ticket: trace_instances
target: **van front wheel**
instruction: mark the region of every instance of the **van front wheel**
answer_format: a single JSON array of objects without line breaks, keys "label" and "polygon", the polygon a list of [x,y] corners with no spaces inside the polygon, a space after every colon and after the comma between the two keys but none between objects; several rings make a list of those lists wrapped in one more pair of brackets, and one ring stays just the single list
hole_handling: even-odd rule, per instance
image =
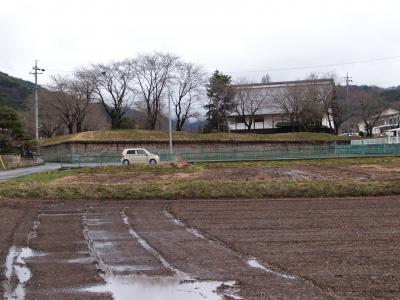
[{"label": "van front wheel", "polygon": [[149,162],[150,165],[155,165],[157,163],[155,159],[151,159]]}]

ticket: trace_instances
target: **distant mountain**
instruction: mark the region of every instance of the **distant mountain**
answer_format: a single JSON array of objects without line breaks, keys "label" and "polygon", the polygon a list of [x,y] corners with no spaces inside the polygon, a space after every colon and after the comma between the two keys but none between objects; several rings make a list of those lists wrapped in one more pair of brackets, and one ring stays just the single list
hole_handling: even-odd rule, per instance
[{"label": "distant mountain", "polygon": [[396,87],[388,88],[381,92],[381,95],[384,99],[385,100],[389,102],[400,101],[400,86],[398,86]]},{"label": "distant mountain", "polygon": [[[357,92],[362,91],[369,92],[369,91],[373,92],[378,95],[385,101],[390,104],[392,102],[400,102],[400,86],[387,88],[383,88],[375,86],[359,85],[351,85],[350,84],[349,89],[350,94],[353,92]],[[345,98],[346,88],[345,86],[338,86],[336,87],[337,95],[340,97]]]},{"label": "distant mountain", "polygon": [[187,131],[195,133],[199,133],[203,132],[203,128],[206,126],[207,122],[205,119],[195,119],[197,120],[192,120],[192,121],[186,124],[185,123],[184,130]]},{"label": "distant mountain", "polygon": [[0,105],[5,105],[10,106],[17,109],[23,108],[25,104],[25,100],[34,90],[34,83],[10,76],[6,73],[0,72]]}]

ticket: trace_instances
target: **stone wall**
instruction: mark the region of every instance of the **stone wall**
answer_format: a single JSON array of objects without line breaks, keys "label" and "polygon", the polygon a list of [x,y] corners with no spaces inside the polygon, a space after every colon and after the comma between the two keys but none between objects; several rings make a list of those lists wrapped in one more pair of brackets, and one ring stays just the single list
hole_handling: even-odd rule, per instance
[{"label": "stone wall", "polygon": [[[124,148],[144,148],[155,154],[160,154],[167,153],[169,148],[167,141],[153,142],[137,142],[131,141],[109,142],[99,142],[78,141],[74,142],[66,142],[55,145],[42,146],[40,150],[41,154],[45,157],[46,161],[56,161],[61,157],[68,157],[75,154],[84,155],[121,155]],[[220,152],[243,151],[254,151],[283,150],[292,149],[290,150],[300,149],[306,146],[315,146],[332,145],[334,142],[289,142],[266,141],[242,142],[234,142],[228,141],[224,142],[214,141],[174,141],[173,148],[175,154],[186,153]],[[338,144],[350,144],[347,142],[338,142]]]},{"label": "stone wall", "polygon": [[[30,159],[22,158],[21,155],[12,155],[6,154],[8,155],[0,155],[6,169],[12,169],[24,167],[30,167],[38,165],[44,164],[44,158],[40,156],[35,158]],[[0,170],[4,170],[3,166],[0,161]]]}]

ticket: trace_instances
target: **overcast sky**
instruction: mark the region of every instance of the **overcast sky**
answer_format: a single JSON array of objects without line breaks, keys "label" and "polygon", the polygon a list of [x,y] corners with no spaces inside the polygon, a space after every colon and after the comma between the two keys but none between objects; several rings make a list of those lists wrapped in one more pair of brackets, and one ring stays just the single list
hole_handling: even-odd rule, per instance
[{"label": "overcast sky", "polygon": [[[118,0],[107,1],[95,0],[14,0],[2,1],[0,9],[0,70],[23,79],[34,80],[29,73],[36,58],[40,61],[40,67],[46,69],[46,76],[41,76],[40,81],[45,84],[49,75],[59,73],[63,74],[76,67],[98,62],[107,62],[154,51],[170,52],[181,56],[184,60],[200,64],[209,72],[218,69],[237,78],[243,76],[258,82],[263,73],[269,73],[273,81],[302,79],[310,72],[323,72],[334,71],[343,76],[348,72],[356,84],[373,84],[386,87],[400,84],[400,0],[363,1],[353,0],[318,1],[310,0],[295,1],[283,0],[201,0],[195,1],[185,0],[142,0],[138,1]],[[340,63],[366,61],[386,58],[372,62],[332,66]],[[310,66],[316,68],[295,69]]]}]

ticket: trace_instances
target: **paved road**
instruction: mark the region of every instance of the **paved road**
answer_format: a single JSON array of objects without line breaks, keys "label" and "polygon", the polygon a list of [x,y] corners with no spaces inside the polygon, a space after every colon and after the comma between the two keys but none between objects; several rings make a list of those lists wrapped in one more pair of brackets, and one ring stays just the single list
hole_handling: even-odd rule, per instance
[{"label": "paved road", "polygon": [[119,163],[83,163],[79,164],[67,163],[68,164],[63,163],[62,165],[59,163],[46,163],[46,164],[38,166],[25,168],[21,168],[3,171],[0,171],[0,182],[9,180],[15,178],[28,175],[45,171],[58,169],[61,167],[71,168],[78,167],[96,167],[110,165],[114,165],[118,166],[123,164]]},{"label": "paved road", "polygon": [[3,171],[0,171],[0,182],[9,180],[15,178],[40,172],[44,171],[53,170],[60,168],[60,164],[58,163],[46,163],[46,164],[38,166],[33,167],[21,168]]}]

